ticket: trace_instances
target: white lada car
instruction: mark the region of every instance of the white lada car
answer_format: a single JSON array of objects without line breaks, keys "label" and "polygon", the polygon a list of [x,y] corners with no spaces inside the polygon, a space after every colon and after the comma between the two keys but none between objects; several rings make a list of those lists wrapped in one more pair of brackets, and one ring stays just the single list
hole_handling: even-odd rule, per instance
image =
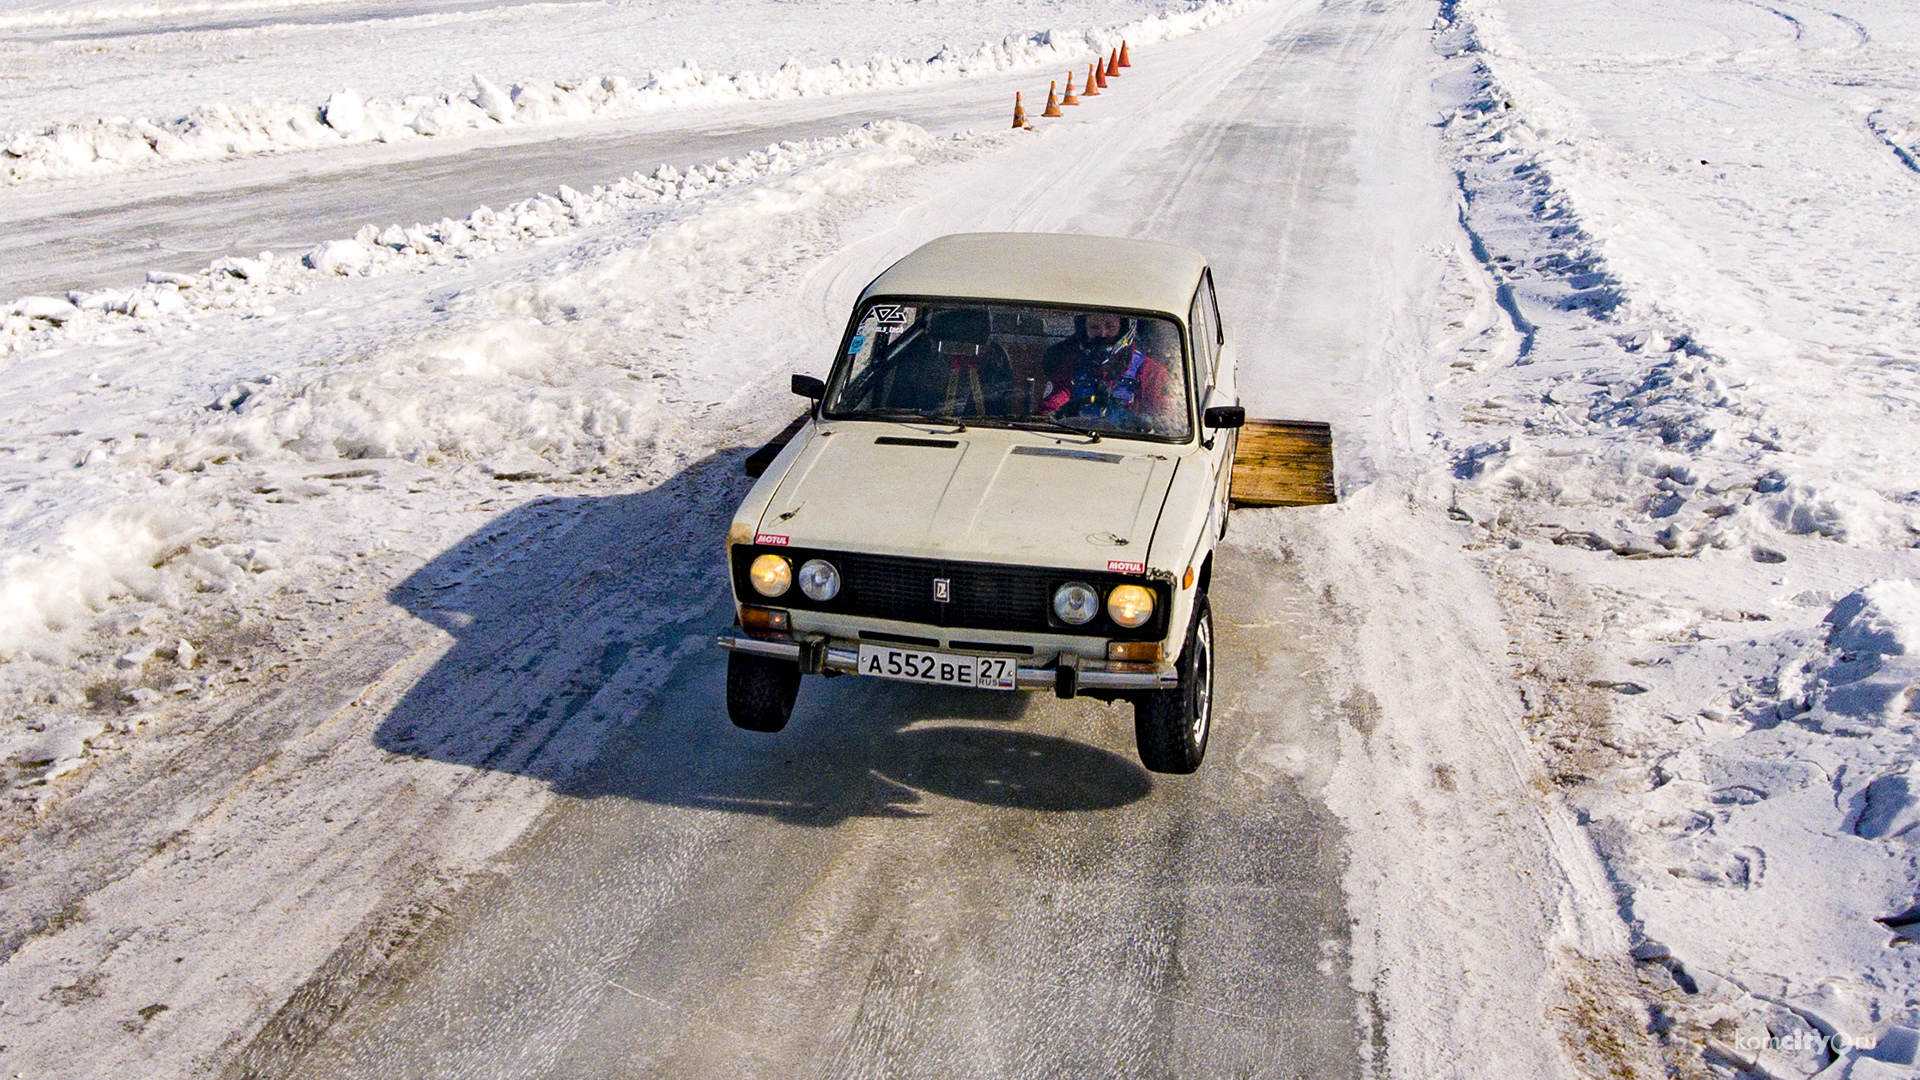
[{"label": "white lada car", "polygon": [[1191,773],[1204,757],[1212,715],[1213,632],[1207,597],[1215,545],[1225,529],[1235,438],[1246,417],[1236,398],[1233,349],[1222,330],[1207,262],[1191,249],[1143,241],[1049,234],[965,234],[938,238],[898,261],[861,294],[827,380],[795,375],[793,389],[815,401],[809,412],[748,463],[764,470],[732,520],[727,543],[739,626],[718,642],[729,651],[727,709],[738,727],[772,732],[787,724],[803,675],[852,674],[982,690],[1052,689],[1056,694],[1133,702],[1140,759],[1155,772]]}]

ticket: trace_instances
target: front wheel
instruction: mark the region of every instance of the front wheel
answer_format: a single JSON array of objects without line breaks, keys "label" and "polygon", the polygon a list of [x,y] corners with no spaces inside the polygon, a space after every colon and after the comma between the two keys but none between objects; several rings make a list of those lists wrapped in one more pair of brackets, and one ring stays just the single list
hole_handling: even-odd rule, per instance
[{"label": "front wheel", "polygon": [[728,658],[726,693],[729,716],[736,726],[746,730],[771,733],[782,731],[790,718],[801,680],[798,663],[733,651]]},{"label": "front wheel", "polygon": [[1180,680],[1176,689],[1145,692],[1135,699],[1136,739],[1142,763],[1153,772],[1187,775],[1197,770],[1205,754],[1211,723],[1213,669],[1213,636],[1210,605],[1204,592],[1196,600],[1194,617],[1176,669]]}]

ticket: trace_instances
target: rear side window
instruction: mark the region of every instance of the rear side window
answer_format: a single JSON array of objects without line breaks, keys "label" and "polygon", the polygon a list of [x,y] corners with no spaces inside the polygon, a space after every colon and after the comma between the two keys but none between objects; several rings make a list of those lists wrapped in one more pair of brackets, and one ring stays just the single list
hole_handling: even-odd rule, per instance
[{"label": "rear side window", "polygon": [[1218,350],[1218,331],[1214,321],[1208,288],[1203,280],[1201,287],[1197,290],[1189,313],[1189,326],[1194,340],[1196,376],[1202,388],[1210,386],[1214,383],[1214,368]]},{"label": "rear side window", "polygon": [[1209,321],[1212,337],[1216,345],[1216,353],[1219,346],[1224,345],[1224,334],[1220,319],[1217,301],[1210,271],[1203,272],[1201,291],[1204,297],[1204,309]]}]

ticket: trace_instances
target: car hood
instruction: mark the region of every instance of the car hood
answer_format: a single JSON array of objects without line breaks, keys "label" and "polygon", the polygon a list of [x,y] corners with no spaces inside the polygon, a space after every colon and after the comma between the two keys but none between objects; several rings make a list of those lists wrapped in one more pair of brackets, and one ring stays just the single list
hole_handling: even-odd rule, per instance
[{"label": "car hood", "polygon": [[1105,570],[1111,562],[1144,564],[1164,499],[1178,464],[1177,447],[1108,438],[1096,443],[991,428],[930,435],[923,429],[889,425],[843,423],[817,429],[784,476],[759,527],[760,536],[781,536],[789,545],[926,557]]}]

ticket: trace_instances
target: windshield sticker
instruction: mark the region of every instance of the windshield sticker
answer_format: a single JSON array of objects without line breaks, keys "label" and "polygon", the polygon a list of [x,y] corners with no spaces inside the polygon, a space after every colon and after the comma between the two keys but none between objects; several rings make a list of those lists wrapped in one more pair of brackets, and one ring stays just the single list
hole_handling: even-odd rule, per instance
[{"label": "windshield sticker", "polygon": [[860,353],[865,345],[866,339],[864,335],[855,335],[849,343],[848,350],[849,355],[856,355]]},{"label": "windshield sticker", "polygon": [[1132,574],[1144,574],[1146,568],[1144,562],[1131,562],[1116,560],[1108,561],[1107,568],[1109,572]]},{"label": "windshield sticker", "polygon": [[879,327],[887,329],[895,329],[907,326],[912,320],[912,311],[904,305],[879,304],[873,306],[870,310]]},{"label": "windshield sticker", "polygon": [[770,546],[788,546],[790,537],[783,535],[761,533],[756,535],[755,544]]}]

